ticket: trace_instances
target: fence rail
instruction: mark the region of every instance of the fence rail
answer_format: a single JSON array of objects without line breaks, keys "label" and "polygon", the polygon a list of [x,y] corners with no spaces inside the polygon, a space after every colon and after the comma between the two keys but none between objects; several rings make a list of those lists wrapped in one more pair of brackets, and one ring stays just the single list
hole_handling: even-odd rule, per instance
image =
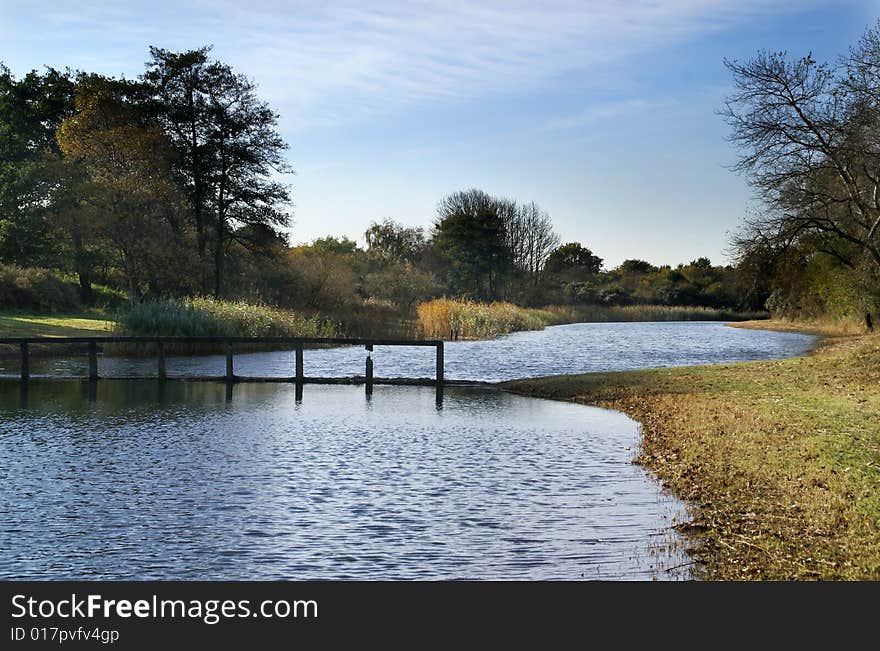
[{"label": "fence rail", "polygon": [[[168,377],[165,350],[165,344],[186,343],[222,344],[226,359],[226,372],[224,376],[199,379],[233,382],[266,381],[279,381],[296,382],[298,394],[303,384],[330,384],[346,382],[360,382],[361,378],[337,378],[307,377],[304,372],[304,345],[340,345],[363,346],[367,352],[363,380],[368,394],[372,393],[373,383],[411,384],[416,385],[435,384],[440,395],[444,382],[444,343],[440,340],[384,339],[364,338],[268,337],[169,336],[98,336],[90,337],[0,337],[0,344],[18,345],[20,349],[20,375],[23,382],[30,379],[30,345],[55,345],[86,344],[88,357],[88,379],[94,381],[100,379],[98,368],[98,344],[134,343],[154,345],[157,363],[156,378],[160,380],[174,379]],[[375,346],[403,346],[434,347],[436,352],[436,370],[434,380],[424,379],[392,378],[378,379],[373,377],[373,362],[370,354]],[[234,372],[234,344],[289,344],[296,350],[295,375],[289,378],[251,378],[244,376],[236,376]]]}]

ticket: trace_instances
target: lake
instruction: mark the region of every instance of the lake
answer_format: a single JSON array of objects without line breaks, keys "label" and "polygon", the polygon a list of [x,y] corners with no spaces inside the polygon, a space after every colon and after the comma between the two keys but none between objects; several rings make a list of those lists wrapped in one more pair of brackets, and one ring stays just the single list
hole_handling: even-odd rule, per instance
[{"label": "lake", "polygon": [[[732,328],[718,322],[658,322],[654,323],[585,323],[549,327],[541,331],[519,332],[493,340],[447,342],[445,346],[445,378],[494,382],[520,378],[582,372],[722,363],[781,358],[803,354],[813,346],[816,338],[811,335]],[[377,347],[372,354],[375,377],[434,377],[434,348]],[[362,348],[341,347],[305,351],[304,364],[306,376],[333,377],[363,375],[366,352]],[[295,355],[293,351],[235,354],[235,373],[243,376],[288,377],[295,375]],[[192,357],[169,357],[167,363],[168,374],[216,376],[225,374],[225,357],[221,355]],[[87,360],[83,357],[68,358],[32,358],[31,376],[87,376]],[[127,359],[110,357],[100,359],[99,368],[102,376],[155,376],[157,364],[153,358]],[[17,359],[0,359],[0,376],[18,377]]]},{"label": "lake", "polygon": [[[224,384],[132,380],[96,383],[38,377],[27,384],[6,377],[0,383],[0,579],[667,579],[688,577],[688,559],[671,525],[686,518],[683,504],[666,494],[645,470],[632,464],[640,427],[623,414],[602,409],[515,396],[491,389],[450,387],[438,408],[432,387],[378,387],[369,400],[360,386],[307,386],[300,402],[290,384],[237,384],[229,395]],[[708,323],[564,325],[487,342],[447,343],[447,377],[490,380],[568,372],[766,359],[804,353],[815,341],[810,336],[735,329]],[[432,350],[376,349],[376,375],[431,376]],[[307,375],[347,375],[362,372],[363,349],[306,350]],[[289,376],[292,353],[276,352],[236,356],[236,373]],[[222,357],[169,358],[169,373],[222,373]],[[101,374],[153,372],[152,360],[101,359]],[[83,359],[34,360],[34,371],[44,375],[78,372]],[[18,367],[4,359],[3,373],[15,375]]]}]

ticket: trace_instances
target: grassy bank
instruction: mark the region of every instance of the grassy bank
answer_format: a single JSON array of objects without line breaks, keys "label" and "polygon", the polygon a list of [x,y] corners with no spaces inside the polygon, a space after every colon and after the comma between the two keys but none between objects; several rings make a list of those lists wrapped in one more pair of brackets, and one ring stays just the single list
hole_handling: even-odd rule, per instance
[{"label": "grassy bank", "polygon": [[70,315],[43,315],[27,313],[0,313],[0,337],[54,337],[99,336],[109,334],[115,323],[104,314],[98,312]]},{"label": "grassy bank", "polygon": [[778,331],[807,333],[833,337],[865,334],[865,325],[863,321],[856,319],[824,319],[794,320],[775,316],[771,319],[762,321],[749,321],[729,324],[733,327],[739,327],[749,329],[772,330]]},{"label": "grassy bank", "polygon": [[599,405],[624,411],[643,424],[643,444],[637,462],[649,467],[680,497],[691,501],[693,520],[687,528],[693,536],[698,574],[711,579],[880,579],[880,391],[880,334],[830,339],[812,356],[787,360],[555,377],[509,382],[504,387],[523,394]]},{"label": "grassy bank", "polygon": [[745,313],[695,306],[633,305],[625,306],[576,305],[572,306],[553,305],[544,309],[556,315],[558,321],[569,323],[578,322],[642,322],[665,321],[737,321],[761,319],[768,317],[766,313]]},{"label": "grassy bank", "polygon": [[550,324],[559,322],[555,315],[547,311],[520,307],[506,302],[480,303],[466,300],[444,299],[436,299],[417,306],[418,319],[423,335],[428,338],[457,339],[486,339],[522,330],[539,330]]},{"label": "grassy bank", "polygon": [[[101,312],[66,315],[52,315],[12,312],[0,313],[0,337],[57,337],[98,336],[110,334],[115,323]],[[36,355],[67,354],[76,351],[77,347],[42,346],[31,346],[31,352]],[[0,344],[0,357],[17,357],[20,353],[17,345]]]}]

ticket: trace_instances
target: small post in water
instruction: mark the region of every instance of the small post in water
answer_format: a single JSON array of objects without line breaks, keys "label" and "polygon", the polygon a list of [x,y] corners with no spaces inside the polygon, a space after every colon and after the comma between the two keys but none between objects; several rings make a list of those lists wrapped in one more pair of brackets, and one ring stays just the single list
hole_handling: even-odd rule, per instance
[{"label": "small post in water", "polygon": [[234,379],[233,364],[233,352],[232,343],[228,340],[225,341],[226,365],[226,381],[231,383]]},{"label": "small post in water", "polygon": [[371,396],[373,392],[373,362],[371,357],[371,353],[373,350],[373,344],[366,344],[365,348],[367,352],[365,375],[365,391],[367,396]]},{"label": "small post in water", "polygon": [[167,376],[166,363],[164,344],[162,341],[157,341],[157,374],[159,380],[166,380]]},{"label": "small post in water", "polygon": [[303,345],[301,342],[297,342],[295,351],[296,353],[296,363],[295,377],[297,385],[302,385],[304,380]]},{"label": "small post in water", "polygon": [[94,381],[98,379],[97,347],[95,341],[88,342],[88,378],[90,381]]},{"label": "small post in water", "polygon": [[442,404],[443,399],[444,381],[444,345],[442,341],[438,341],[436,347],[436,401],[438,405]]},{"label": "small post in water", "polygon": [[20,344],[20,370],[21,380],[25,381],[29,380],[29,356],[28,343],[24,342]]}]

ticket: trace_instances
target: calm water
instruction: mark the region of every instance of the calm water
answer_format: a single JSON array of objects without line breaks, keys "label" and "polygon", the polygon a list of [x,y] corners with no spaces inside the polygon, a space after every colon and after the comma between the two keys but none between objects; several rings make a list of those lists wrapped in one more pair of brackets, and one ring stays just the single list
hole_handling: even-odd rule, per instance
[{"label": "calm water", "polygon": [[[432,388],[378,386],[369,402],[357,386],[306,386],[302,403],[296,401],[293,385],[238,384],[229,395],[224,384],[129,381],[89,383],[76,380],[36,379],[24,387],[10,377],[0,381],[0,578],[201,579],[427,578],[558,579],[603,578],[687,578],[687,560],[669,526],[684,517],[683,505],[660,492],[658,484],[631,461],[638,441],[638,425],[620,413],[577,405],[524,398],[484,389],[449,389],[439,409]],[[812,336],[731,329],[715,323],[654,323],[650,324],[580,324],[509,336],[495,341],[450,343],[447,347],[447,377],[489,380],[556,373],[765,359],[801,354],[813,344]],[[433,372],[433,350],[379,349],[375,353],[377,376],[430,376]],[[306,350],[307,375],[350,375],[362,372],[363,349]],[[237,374],[291,376],[292,353],[275,352],[236,356]],[[171,373],[223,373],[222,357],[169,359]],[[101,359],[102,375],[153,373],[153,360],[127,360]],[[83,359],[33,360],[33,372],[46,375],[84,373]],[[17,376],[17,362],[4,360],[0,372]]]},{"label": "calm water", "polygon": [[[808,335],[732,328],[717,322],[660,322],[654,323],[604,323],[555,326],[541,331],[516,333],[492,341],[452,342],[445,345],[446,378],[493,381],[567,373],[705,364],[781,358],[803,354],[814,345],[815,337]],[[434,348],[376,347],[373,356],[375,377],[434,377]],[[364,349],[347,347],[305,351],[305,375],[310,376],[339,377],[364,374]],[[235,372],[240,375],[289,377],[295,375],[295,356],[291,350],[235,355]],[[168,358],[169,375],[221,375],[225,373],[225,357],[213,356]],[[68,359],[32,359],[30,372],[35,376],[82,376],[87,373],[85,357]],[[107,358],[99,361],[100,374],[107,376],[154,376],[155,360]],[[19,362],[15,359],[0,360],[0,375],[17,376]]]},{"label": "calm water", "polygon": [[681,504],[664,495],[642,469],[630,463],[637,442],[638,426],[621,413],[476,389],[449,389],[441,409],[436,408],[433,388],[378,386],[370,402],[357,386],[306,387],[303,403],[296,403],[292,385],[237,384],[229,401],[222,383],[100,382],[90,401],[88,383],[72,380],[35,380],[24,395],[18,381],[0,381],[0,475],[0,579],[420,579],[486,578],[501,579],[678,578],[687,570],[665,571],[687,561],[680,549],[668,546],[672,521],[684,518]]}]

